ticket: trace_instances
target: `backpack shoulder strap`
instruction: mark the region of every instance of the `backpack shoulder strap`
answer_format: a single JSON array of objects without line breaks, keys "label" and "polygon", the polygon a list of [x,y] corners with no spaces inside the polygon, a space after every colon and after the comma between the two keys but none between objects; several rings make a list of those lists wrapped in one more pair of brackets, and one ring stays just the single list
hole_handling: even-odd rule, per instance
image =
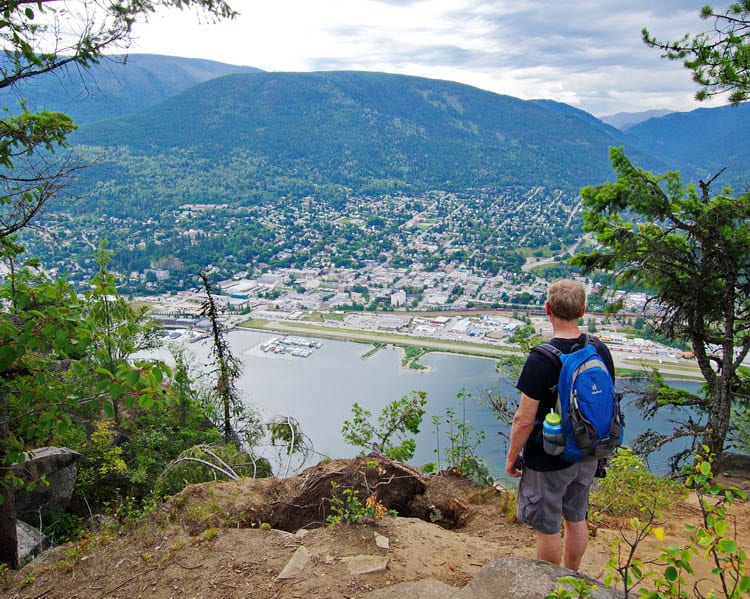
[{"label": "backpack shoulder strap", "polygon": [[536,351],[546,356],[555,363],[559,366],[562,362],[562,352],[556,347],[549,343],[538,345],[532,348],[531,351]]},{"label": "backpack shoulder strap", "polygon": [[[591,343],[594,347],[610,373],[614,381],[614,370],[612,370],[614,367],[614,362],[611,362],[611,367],[610,369],[610,364],[602,353],[602,349],[603,343],[598,337],[591,335],[587,335],[590,339]],[[611,361],[611,355],[609,360]]]}]

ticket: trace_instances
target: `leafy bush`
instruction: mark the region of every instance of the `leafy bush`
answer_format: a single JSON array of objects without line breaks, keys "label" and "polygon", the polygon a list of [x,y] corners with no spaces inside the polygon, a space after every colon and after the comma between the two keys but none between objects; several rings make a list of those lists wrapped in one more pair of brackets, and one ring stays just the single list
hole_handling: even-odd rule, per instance
[{"label": "leafy bush", "polygon": [[687,494],[685,488],[679,482],[659,477],[650,472],[642,459],[635,455],[630,448],[623,447],[610,461],[606,477],[599,480],[597,488],[592,491],[590,505],[591,512],[594,519],[608,516],[616,518],[635,517],[642,513],[644,507],[654,511],[663,510],[673,504],[675,500]]},{"label": "leafy bush", "polygon": [[422,391],[413,391],[411,397],[405,396],[386,405],[375,424],[370,421],[372,414],[355,402],[352,407],[353,419],[345,421],[342,427],[342,434],[347,443],[369,450],[379,447],[383,454],[391,459],[399,461],[407,461],[413,457],[416,449],[415,439],[407,437],[409,433],[418,434],[425,411],[424,407],[427,402],[426,393]]},{"label": "leafy bush", "polygon": [[446,408],[444,417],[433,416],[432,418],[438,445],[434,452],[438,454],[438,467],[440,463],[440,428],[443,423],[447,428],[448,444],[444,451],[448,466],[457,471],[470,480],[482,485],[491,485],[494,481],[487,465],[477,454],[477,450],[486,437],[483,429],[477,430],[469,423],[466,417],[466,402],[474,398],[463,390],[457,394],[457,398],[462,404],[462,417],[457,417],[455,408]]},{"label": "leafy bush", "polygon": [[331,498],[331,508],[326,520],[329,527],[341,523],[352,524],[361,523],[367,520],[380,520],[386,515],[396,515],[393,511],[387,509],[377,498],[375,494],[370,495],[363,504],[359,497],[359,490],[344,487],[340,494],[337,493],[339,485],[332,483],[332,487],[334,494]]},{"label": "leafy bush", "polygon": [[81,499],[90,506],[100,506],[118,494],[120,490],[128,486],[128,466],[123,457],[122,447],[116,443],[116,434],[113,421],[106,419],[93,422],[93,431],[89,434],[84,424],[70,427],[66,432],[55,439],[54,443],[70,448],[81,453],[82,457],[74,489],[74,499]]},{"label": "leafy bush", "polygon": [[58,511],[42,515],[42,525],[41,529],[44,535],[54,544],[59,545],[71,541],[77,541],[81,526],[81,519],[72,514],[62,511]]},{"label": "leafy bush", "polygon": [[[89,424],[85,421],[69,428],[51,440],[53,444],[68,447],[83,454],[74,492],[74,504],[86,505],[94,509],[122,501],[129,496],[138,500],[149,496],[154,490],[164,469],[183,452],[191,447],[219,443],[222,436],[206,417],[203,409],[198,402],[185,398],[178,403],[154,405],[150,410],[132,409],[126,410],[119,429],[112,420],[102,419]],[[184,482],[180,485],[170,485],[169,488],[183,488]],[[193,483],[190,475],[185,479]],[[247,462],[247,455],[241,459]],[[209,479],[197,477],[200,481]]]},{"label": "leafy bush", "polygon": [[[647,516],[645,522],[635,516],[629,519],[628,528],[621,527],[619,536],[611,544],[612,556],[606,568],[605,584],[611,587],[621,586],[625,598],[636,594],[644,599],[686,599],[692,587],[694,597],[740,599],[750,594],[750,578],[746,570],[747,553],[737,542],[738,521],[727,509],[736,500],[747,500],[747,494],[739,488],[727,487],[714,482],[711,464],[714,457],[704,444],[702,454],[695,456],[695,463],[687,477],[686,485],[694,490],[699,502],[702,520],[696,525],[688,525],[689,542],[681,547],[672,545],[660,547],[661,554],[657,560],[643,560],[639,555],[639,547],[644,540],[652,535],[659,541],[664,541],[665,529],[653,525],[660,516],[658,511],[645,506],[641,511]],[[571,599],[591,596],[596,587],[584,579],[575,577],[563,577],[558,580],[559,587],[544,599]],[[691,583],[687,576],[698,577],[693,566],[696,557],[713,565],[709,575],[702,575]]]},{"label": "leafy bush", "polygon": [[210,423],[200,405],[196,402],[183,397],[180,404],[156,406],[151,409],[132,414],[124,424],[125,439],[122,444],[123,456],[129,467],[129,487],[123,490],[126,494],[138,497],[146,495],[153,490],[157,480],[167,465],[188,448],[199,445],[220,443],[221,439],[220,431]]}]

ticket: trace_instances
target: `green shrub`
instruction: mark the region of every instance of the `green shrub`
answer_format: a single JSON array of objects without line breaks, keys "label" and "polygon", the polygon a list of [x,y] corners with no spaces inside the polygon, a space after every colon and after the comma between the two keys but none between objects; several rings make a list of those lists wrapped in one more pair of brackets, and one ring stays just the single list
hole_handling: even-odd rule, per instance
[{"label": "green shrub", "polygon": [[352,407],[353,419],[344,421],[341,431],[346,443],[371,451],[376,445],[389,459],[406,462],[413,457],[416,449],[416,441],[408,434],[418,434],[425,411],[424,407],[428,401],[424,391],[412,391],[411,397],[405,396],[386,405],[377,419],[377,423],[372,423],[372,414],[355,402]]},{"label": "green shrub", "polygon": [[116,434],[113,421],[103,419],[93,423],[93,431],[89,433],[84,425],[70,427],[64,436],[58,437],[54,442],[79,452],[82,456],[74,490],[74,499],[82,498],[84,503],[96,508],[108,501],[128,485],[128,466],[123,457],[123,449],[115,443]]},{"label": "green shrub", "polygon": [[54,511],[56,512],[43,514],[42,519],[42,531],[45,536],[56,545],[59,545],[71,541],[78,540],[79,533],[81,528],[82,519],[74,515],[64,511]]},{"label": "green shrub", "polygon": [[176,459],[166,466],[155,485],[155,495],[162,497],[173,495],[189,484],[218,480],[230,480],[242,477],[251,477],[258,478],[272,476],[271,467],[267,460],[260,458],[256,458],[232,445],[217,444],[217,445],[200,445],[189,448],[181,453]]},{"label": "green shrub", "polygon": [[654,511],[661,511],[672,505],[675,500],[686,495],[686,489],[679,482],[656,476],[649,471],[643,460],[634,454],[630,448],[623,448],[611,459],[606,477],[599,480],[597,487],[592,491],[590,505],[593,520],[604,517],[625,518],[635,517],[641,514],[644,507]]},{"label": "green shrub", "polygon": [[[739,523],[736,517],[730,514],[728,507],[737,500],[747,501],[747,495],[743,490],[715,483],[711,465],[714,457],[704,445],[703,453],[695,456],[695,464],[688,474],[685,484],[694,490],[700,506],[701,520],[697,525],[686,525],[689,542],[682,546],[660,546],[661,554],[657,560],[641,558],[639,548],[642,542],[652,535],[660,542],[665,538],[664,529],[654,525],[660,514],[647,506],[641,510],[646,517],[645,521],[635,517],[629,519],[628,527],[620,527],[619,534],[611,544],[612,556],[606,568],[605,584],[609,587],[621,587],[623,597],[639,596],[643,599],[685,599],[692,596],[710,599],[740,599],[750,596],[750,576],[746,571],[747,551],[739,545],[737,535]],[[558,580],[558,587],[544,599],[571,599],[591,596],[596,587],[583,579],[564,577]],[[696,560],[701,560],[713,566],[709,575],[701,574],[699,578],[693,565]],[[626,456],[627,461],[632,462],[632,456]]]},{"label": "green shrub", "polygon": [[345,488],[339,493],[337,483],[332,483],[333,497],[332,495],[330,512],[326,519],[329,528],[341,523],[350,524],[360,523],[369,520],[380,520],[386,515],[396,515],[394,511],[387,509],[377,498],[375,494],[370,495],[363,504],[359,497],[359,491],[355,489]]}]

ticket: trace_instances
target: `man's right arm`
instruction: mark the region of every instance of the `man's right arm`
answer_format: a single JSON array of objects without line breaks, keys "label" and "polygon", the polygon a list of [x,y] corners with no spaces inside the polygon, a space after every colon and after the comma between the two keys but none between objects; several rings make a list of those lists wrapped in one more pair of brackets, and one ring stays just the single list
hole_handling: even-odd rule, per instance
[{"label": "man's right arm", "polygon": [[519,459],[520,453],[528,440],[533,430],[539,405],[538,401],[522,393],[519,405],[513,418],[510,435],[510,444],[506,460],[505,470],[508,475],[512,477],[517,477],[521,476],[521,471],[519,467]]}]

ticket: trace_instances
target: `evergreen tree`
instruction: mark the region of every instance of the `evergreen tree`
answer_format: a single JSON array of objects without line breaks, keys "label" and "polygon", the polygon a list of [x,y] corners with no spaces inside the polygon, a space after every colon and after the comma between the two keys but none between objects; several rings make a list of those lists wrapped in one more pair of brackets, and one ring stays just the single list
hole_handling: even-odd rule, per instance
[{"label": "evergreen tree", "polygon": [[748,100],[750,96],[750,0],[741,0],[730,4],[725,13],[718,13],[709,5],[703,7],[700,14],[701,19],[713,22],[713,29],[693,36],[686,34],[682,39],[671,42],[658,41],[644,27],[642,34],[644,42],[665,52],[664,57],[673,60],[681,60],[686,68],[692,71],[694,81],[702,87],[696,94],[696,99],[702,101],[719,94],[729,92],[729,101],[734,105]]},{"label": "evergreen tree", "polygon": [[691,421],[675,434],[652,439],[652,446],[657,446],[677,436],[700,436],[711,452],[719,456],[725,447],[733,401],[748,403],[738,392],[747,382],[742,380],[740,367],[750,348],[750,193],[734,197],[728,192],[712,195],[709,188],[715,179],[700,183],[700,192],[692,185],[683,185],[677,173],[656,176],[634,166],[624,155],[622,149],[613,148],[610,154],[617,181],[582,189],[585,229],[595,234],[602,247],[590,253],[576,256],[573,261],[587,272],[598,269],[614,273],[617,283],[655,290],[648,303],[655,313],[654,330],[657,335],[690,342],[708,389],[703,396],[681,393],[657,396],[652,409],[664,404],[692,405],[706,416],[705,424]]}]

